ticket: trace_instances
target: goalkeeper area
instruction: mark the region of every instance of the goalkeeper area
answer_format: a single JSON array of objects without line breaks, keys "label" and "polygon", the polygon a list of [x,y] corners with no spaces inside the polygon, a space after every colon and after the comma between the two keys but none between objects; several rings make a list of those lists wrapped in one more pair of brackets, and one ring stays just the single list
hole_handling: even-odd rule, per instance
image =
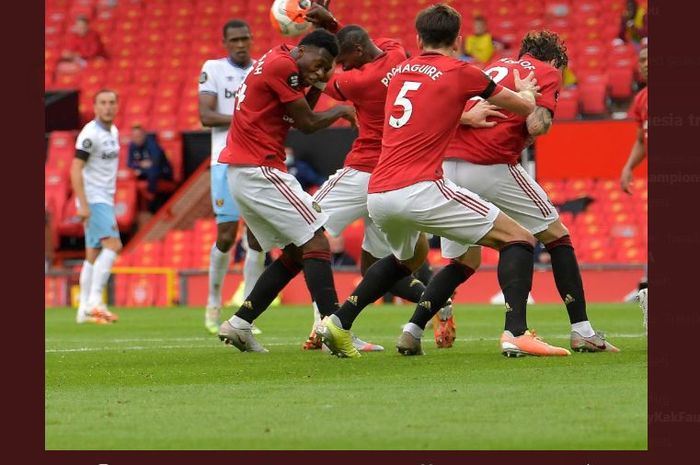
[{"label": "goalkeeper area", "polygon": [[[325,352],[300,350],[313,322],[311,306],[281,306],[268,310],[256,323],[264,332],[256,338],[271,351],[266,354],[240,353],[204,331],[202,307],[138,308],[114,308],[121,319],[114,325],[76,325],[74,308],[50,308],[45,311],[45,449],[50,450],[158,449],[315,450],[321,449],[480,450],[580,450],[647,450],[647,343],[639,307],[634,304],[590,304],[587,311],[595,327],[605,328],[609,340],[622,350],[618,353],[574,353],[569,357],[507,359],[500,354],[498,339],[503,329],[503,306],[456,305],[457,341],[452,349],[436,349],[430,328],[422,339],[426,357],[402,357],[393,346],[414,307],[405,305],[374,305],[365,310],[352,329],[360,337],[386,347],[386,352],[364,354],[359,360],[338,359]],[[528,321],[551,344],[568,347],[570,325],[563,305],[529,305]],[[229,317],[234,309],[227,308],[222,316]]]}]

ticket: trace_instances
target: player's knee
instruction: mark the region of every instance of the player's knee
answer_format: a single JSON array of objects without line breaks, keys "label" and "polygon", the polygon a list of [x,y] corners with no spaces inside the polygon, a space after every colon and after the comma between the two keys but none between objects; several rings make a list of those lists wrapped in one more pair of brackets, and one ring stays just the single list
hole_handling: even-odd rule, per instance
[{"label": "player's knee", "polygon": [[412,272],[417,270],[425,261],[427,257],[429,249],[429,245],[427,239],[425,235],[421,233],[415,247],[413,256],[409,259],[400,261],[405,266],[409,268]]},{"label": "player's knee", "polygon": [[315,233],[313,237],[301,247],[303,253],[315,251],[330,251],[330,246],[328,241],[322,229],[318,229]]},{"label": "player's knee", "polygon": [[546,244],[559,239],[570,234],[568,229],[559,219],[557,221],[549,225],[549,227],[543,232],[536,235],[539,240]]},{"label": "player's knee", "polygon": [[217,234],[216,245],[219,250],[223,252],[228,252],[232,247],[234,243],[237,231],[237,223],[233,222],[228,222],[226,223],[222,223],[217,225]]},{"label": "player's knee", "polygon": [[463,264],[476,271],[480,267],[481,263],[481,247],[470,247],[462,256],[458,258],[458,261]]},{"label": "player's knee", "polygon": [[106,248],[116,253],[118,253],[122,250],[123,246],[120,239],[118,238],[109,238],[104,240],[102,244],[104,248]]}]

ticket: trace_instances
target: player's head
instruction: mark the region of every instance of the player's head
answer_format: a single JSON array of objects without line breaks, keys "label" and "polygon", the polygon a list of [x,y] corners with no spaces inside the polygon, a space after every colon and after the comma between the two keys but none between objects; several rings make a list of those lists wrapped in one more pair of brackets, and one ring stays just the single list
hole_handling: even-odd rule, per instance
[{"label": "player's head", "polygon": [[245,21],[235,19],[227,22],[223,27],[223,44],[226,49],[231,60],[238,65],[247,65],[250,60],[250,50],[252,41],[252,37],[249,26]]},{"label": "player's head", "polygon": [[447,48],[457,49],[459,33],[461,28],[461,15],[453,8],[444,4],[435,4],[419,12],[416,18],[415,26],[418,34],[418,44],[421,49],[428,48],[432,49]]},{"label": "player's head", "polygon": [[131,140],[136,146],[141,146],[145,143],[147,135],[146,132],[142,126],[138,124],[136,124],[131,127]]},{"label": "player's head", "polygon": [[485,34],[488,30],[487,21],[485,17],[481,15],[474,16],[473,25],[473,31],[474,35],[480,35]]},{"label": "player's head", "polygon": [[363,65],[372,61],[373,59],[370,52],[372,48],[373,44],[366,30],[357,25],[348,25],[339,30],[336,35],[339,46],[339,53],[335,61],[342,66],[343,70],[348,70],[361,67]]},{"label": "player's head", "polygon": [[75,28],[76,32],[80,35],[83,36],[88,33],[89,27],[89,21],[87,17],[83,15],[79,15],[76,19]]},{"label": "player's head", "polygon": [[518,56],[519,60],[523,55],[528,54],[540,61],[549,63],[556,68],[562,70],[567,66],[568,62],[567,50],[557,33],[544,30],[535,32],[528,32],[521,42],[521,47]]},{"label": "player's head", "polygon": [[118,97],[116,91],[109,89],[101,89],[94,95],[94,110],[96,118],[104,123],[111,124],[115,118],[118,107]]},{"label": "player's head", "polygon": [[639,62],[639,67],[641,75],[645,82],[648,81],[648,49],[645,45],[644,47],[640,49],[638,58]]},{"label": "player's head", "polygon": [[307,85],[311,85],[323,78],[333,67],[339,51],[336,36],[323,29],[317,29],[305,36],[296,47],[295,60],[299,68],[303,84]]}]

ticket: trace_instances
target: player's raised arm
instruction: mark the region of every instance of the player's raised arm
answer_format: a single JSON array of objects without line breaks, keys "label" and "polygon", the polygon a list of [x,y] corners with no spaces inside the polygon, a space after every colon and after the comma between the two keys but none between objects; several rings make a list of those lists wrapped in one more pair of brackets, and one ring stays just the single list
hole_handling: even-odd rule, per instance
[{"label": "player's raised arm", "polygon": [[526,117],[532,113],[536,107],[535,101],[539,87],[532,71],[526,78],[521,79],[518,70],[514,70],[514,77],[516,88],[519,92],[514,92],[507,88],[501,87],[501,91],[485,99],[491,103],[505,109],[522,116]]},{"label": "player's raised arm", "polygon": [[329,126],[339,119],[343,118],[347,120],[354,126],[355,124],[355,112],[353,107],[349,106],[341,105],[322,112],[313,112],[310,107],[306,99],[302,98],[285,104],[286,113],[295,121],[294,126],[304,133],[311,133]]}]

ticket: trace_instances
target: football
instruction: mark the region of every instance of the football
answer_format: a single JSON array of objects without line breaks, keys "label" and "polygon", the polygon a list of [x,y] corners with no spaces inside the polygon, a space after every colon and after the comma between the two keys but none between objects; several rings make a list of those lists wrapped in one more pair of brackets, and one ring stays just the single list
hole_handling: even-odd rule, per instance
[{"label": "football", "polygon": [[311,5],[311,0],[275,0],[272,5],[270,11],[270,19],[274,29],[283,35],[292,37],[301,35],[311,27],[311,24],[305,20],[305,14]]}]

